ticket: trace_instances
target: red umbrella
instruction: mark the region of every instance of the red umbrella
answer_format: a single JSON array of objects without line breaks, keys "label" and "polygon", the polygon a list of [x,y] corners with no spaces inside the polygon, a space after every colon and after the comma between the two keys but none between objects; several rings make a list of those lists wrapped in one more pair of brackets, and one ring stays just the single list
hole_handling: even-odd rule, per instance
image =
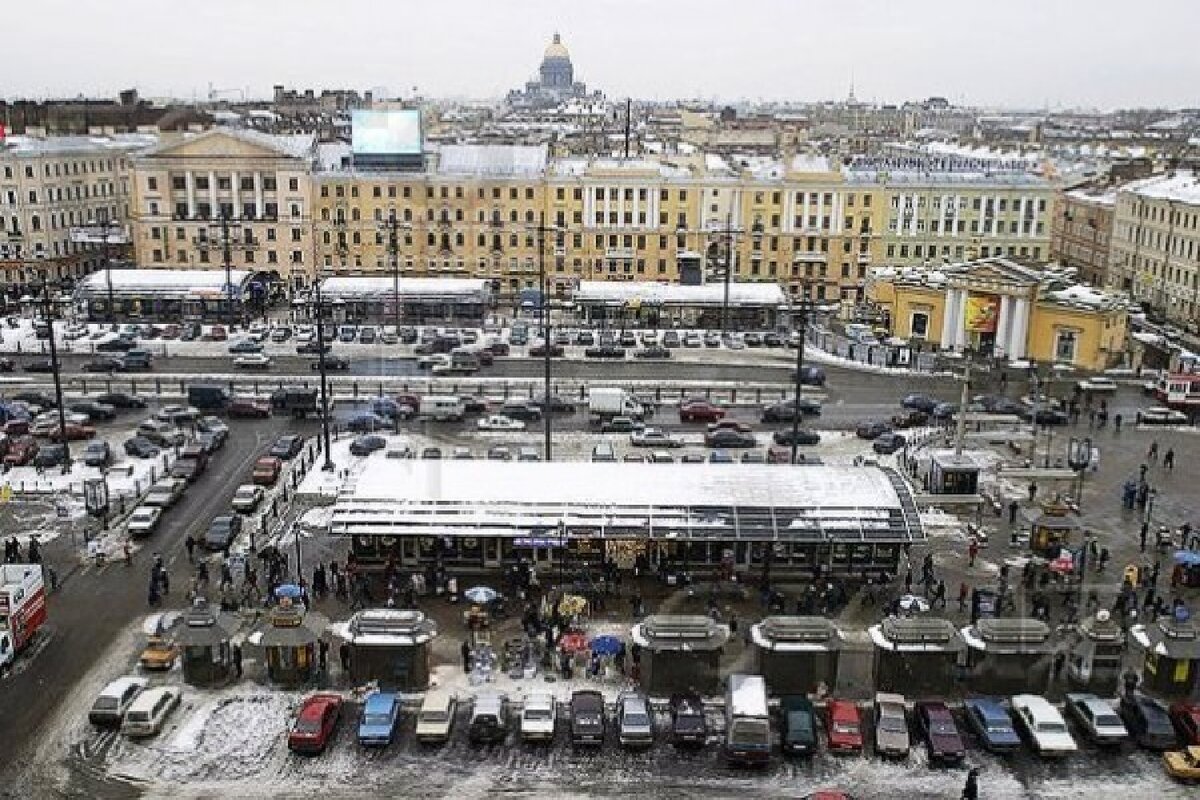
[{"label": "red umbrella", "polygon": [[586,652],[589,648],[588,641],[585,634],[576,632],[563,634],[560,638],[559,643],[559,647],[563,652],[572,653]]},{"label": "red umbrella", "polygon": [[1068,574],[1074,571],[1074,560],[1072,556],[1068,554],[1064,554],[1059,556],[1049,563],[1048,567],[1051,571],[1062,574]]}]

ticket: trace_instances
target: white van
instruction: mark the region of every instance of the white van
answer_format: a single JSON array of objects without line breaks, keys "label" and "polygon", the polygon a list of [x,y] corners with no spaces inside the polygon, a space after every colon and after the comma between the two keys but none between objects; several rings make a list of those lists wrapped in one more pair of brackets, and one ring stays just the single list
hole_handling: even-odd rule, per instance
[{"label": "white van", "polygon": [[465,415],[465,405],[461,397],[450,395],[422,395],[420,399],[418,415],[440,421],[461,421]]},{"label": "white van", "polygon": [[728,762],[738,764],[767,764],[770,756],[770,723],[765,681],[761,675],[735,674],[728,676],[725,708],[726,720],[726,732],[724,746],[725,757]]},{"label": "white van", "polygon": [[174,687],[157,687],[142,692],[134,701],[126,713],[121,728],[121,733],[130,737],[152,736],[160,731],[167,717],[181,702],[181,691]]},{"label": "white van", "polygon": [[602,441],[594,445],[591,456],[591,462],[616,462],[617,460],[615,449],[611,443],[607,441]]},{"label": "white van", "polygon": [[147,679],[135,676],[124,676],[111,681],[96,697],[89,712],[89,721],[97,725],[119,725],[130,706],[146,687]]},{"label": "white van", "polygon": [[520,736],[523,741],[550,741],[554,739],[556,716],[556,702],[552,693],[535,691],[527,695],[524,700],[520,720]]},{"label": "white van", "polygon": [[426,695],[417,715],[415,735],[420,743],[442,743],[448,740],[452,730],[457,709],[457,702],[455,696],[444,690],[431,690]]}]

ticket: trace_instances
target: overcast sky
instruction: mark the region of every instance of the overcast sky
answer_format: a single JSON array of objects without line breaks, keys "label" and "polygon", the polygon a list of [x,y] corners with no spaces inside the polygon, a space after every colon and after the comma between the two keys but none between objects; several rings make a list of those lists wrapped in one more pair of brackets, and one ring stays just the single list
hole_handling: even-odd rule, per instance
[{"label": "overcast sky", "polygon": [[615,98],[825,99],[846,97],[852,75],[859,99],[895,102],[941,94],[957,103],[1035,107],[1196,106],[1200,71],[1200,0],[629,0],[0,0],[0,92],[5,96],[109,95],[133,86],[148,96],[205,97],[210,86],[266,97],[275,82],[302,88],[374,88],[395,96],[409,96],[415,87],[425,96],[497,97],[533,76],[552,33],[559,31],[571,54],[577,78]]}]

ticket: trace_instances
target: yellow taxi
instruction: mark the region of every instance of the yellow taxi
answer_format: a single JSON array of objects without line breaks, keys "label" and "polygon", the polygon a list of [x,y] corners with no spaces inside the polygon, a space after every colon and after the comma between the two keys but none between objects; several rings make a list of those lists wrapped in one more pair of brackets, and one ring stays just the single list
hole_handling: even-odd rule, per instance
[{"label": "yellow taxi", "polygon": [[1174,778],[1186,781],[1200,781],[1200,745],[1193,745],[1184,750],[1176,751],[1168,751],[1163,754],[1163,762],[1167,773]]},{"label": "yellow taxi", "polygon": [[168,670],[172,668],[180,650],[174,643],[163,637],[153,636],[148,639],[147,644],[140,657],[139,662],[142,668],[148,670]]}]

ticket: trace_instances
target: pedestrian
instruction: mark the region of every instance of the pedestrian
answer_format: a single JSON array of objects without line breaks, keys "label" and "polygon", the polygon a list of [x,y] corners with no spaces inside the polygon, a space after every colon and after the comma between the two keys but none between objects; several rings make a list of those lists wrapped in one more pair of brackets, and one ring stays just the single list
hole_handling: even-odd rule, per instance
[{"label": "pedestrian", "polygon": [[169,594],[169,587],[170,583],[169,579],[169,575],[165,567],[160,564],[158,570],[158,577],[162,589],[162,593],[164,596]]},{"label": "pedestrian", "polygon": [[1036,482],[1030,482],[1028,490],[1029,501],[1031,504],[1035,500],[1038,489]]},{"label": "pedestrian", "polygon": [[978,778],[979,772],[979,768],[972,768],[969,772],[961,796],[961,800],[978,800],[979,796]]},{"label": "pedestrian", "polygon": [[318,663],[320,672],[325,673],[327,669],[327,665],[329,645],[327,641],[321,638],[318,643]]},{"label": "pedestrian", "polygon": [[1019,506],[1017,499],[1011,499],[1008,508],[1009,516],[1009,522],[1010,526],[1015,525]]},{"label": "pedestrian", "polygon": [[465,639],[461,645],[460,649],[462,658],[463,669],[464,673],[469,673],[471,668],[471,655],[472,653],[470,644]]},{"label": "pedestrian", "polygon": [[1150,446],[1147,455],[1147,460],[1152,464],[1157,463],[1159,448],[1157,440],[1153,440]]},{"label": "pedestrian", "polygon": [[40,543],[36,533],[30,537],[28,548],[28,559],[30,563],[37,564],[41,562],[40,547]]},{"label": "pedestrian", "polygon": [[1126,696],[1132,697],[1136,691],[1139,681],[1138,675],[1130,668],[1123,675],[1123,683]]},{"label": "pedestrian", "polygon": [[1058,680],[1062,672],[1066,659],[1066,653],[1060,649],[1053,658],[1053,676],[1055,680]]},{"label": "pedestrian", "polygon": [[1172,471],[1174,466],[1175,454],[1173,448],[1169,448],[1164,455],[1162,464],[1164,468],[1169,471]]},{"label": "pedestrian", "polygon": [[1088,414],[1088,425],[1089,429],[1093,429],[1095,425],[1096,419],[1096,413],[1095,409],[1089,409]]},{"label": "pedestrian", "polygon": [[232,662],[235,674],[236,677],[240,679],[243,675],[242,658],[242,651],[240,645],[234,644],[231,649]]},{"label": "pedestrian", "polygon": [[1117,413],[1114,418],[1114,424],[1115,432],[1119,433],[1121,430],[1123,418],[1121,413]]},{"label": "pedestrian", "polygon": [[959,612],[965,612],[966,608],[969,591],[968,585],[964,582],[960,583],[958,598],[958,608]]},{"label": "pedestrian", "polygon": [[130,542],[127,538],[123,543],[122,547],[123,551],[124,562],[126,566],[132,566],[132,550]]},{"label": "pedestrian", "polygon": [[972,537],[969,543],[968,550],[969,562],[968,567],[974,568],[979,549],[979,544],[976,538]]},{"label": "pedestrian", "polygon": [[1140,528],[1139,541],[1139,547],[1141,552],[1145,552],[1149,528],[1149,521],[1143,521]]},{"label": "pedestrian", "polygon": [[945,609],[946,605],[946,586],[944,580],[939,579],[934,591],[933,604],[934,605],[940,604],[941,609]]},{"label": "pedestrian", "polygon": [[339,649],[339,653],[341,668],[344,673],[349,673],[351,664],[351,648],[348,642],[343,642]]},{"label": "pedestrian", "polygon": [[185,546],[189,563],[193,563],[194,552],[196,545],[196,539],[189,533],[185,539]]}]

